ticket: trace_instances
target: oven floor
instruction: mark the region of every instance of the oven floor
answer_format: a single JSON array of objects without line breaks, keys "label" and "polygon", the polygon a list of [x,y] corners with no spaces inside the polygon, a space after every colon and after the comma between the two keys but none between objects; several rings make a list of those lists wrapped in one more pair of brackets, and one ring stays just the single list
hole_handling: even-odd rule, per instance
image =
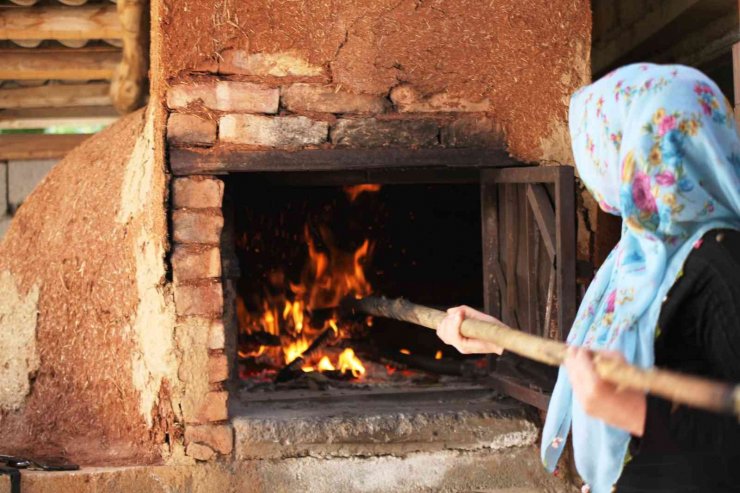
[{"label": "oven floor", "polygon": [[537,442],[538,428],[531,410],[487,388],[471,385],[457,388],[404,388],[364,390],[290,391],[254,394],[244,391],[233,400],[230,412],[235,431],[235,451],[237,459],[272,459],[309,456],[318,458],[363,456],[402,455],[419,452],[488,450],[492,452],[533,445]]}]

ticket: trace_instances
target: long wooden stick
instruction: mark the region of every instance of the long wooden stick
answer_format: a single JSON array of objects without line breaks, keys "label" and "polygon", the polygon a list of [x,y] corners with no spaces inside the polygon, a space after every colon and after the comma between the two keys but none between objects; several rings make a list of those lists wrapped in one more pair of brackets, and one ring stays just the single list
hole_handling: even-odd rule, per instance
[{"label": "long wooden stick", "polygon": [[[599,357],[598,352],[594,358],[595,368],[600,377],[623,388],[635,389],[656,395],[678,403],[715,412],[736,415],[740,420],[740,384],[734,385],[658,369],[644,369],[610,358]],[[462,335],[495,343],[507,350],[530,359],[554,366],[561,366],[566,354],[566,344],[515,330],[500,322],[486,322],[466,318],[460,328]],[[447,313],[412,303],[402,299],[391,300],[379,297],[368,297],[360,300],[347,301],[348,308],[357,312],[409,322],[435,330]]]}]

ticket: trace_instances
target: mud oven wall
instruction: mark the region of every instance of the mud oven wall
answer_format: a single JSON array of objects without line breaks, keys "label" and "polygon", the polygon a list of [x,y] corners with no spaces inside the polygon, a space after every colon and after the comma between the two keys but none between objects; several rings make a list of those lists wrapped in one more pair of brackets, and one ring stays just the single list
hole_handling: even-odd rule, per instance
[{"label": "mud oven wall", "polygon": [[[358,173],[371,183],[376,169],[476,167],[524,162],[532,164],[570,163],[566,115],[568,95],[589,80],[590,8],[586,0],[503,0],[483,5],[476,0],[343,2],[152,0],[152,91],[149,112],[133,114],[70,154],[20,209],[0,249],[1,314],[19,313],[27,318],[0,317],[0,326],[18,336],[5,350],[20,367],[21,384],[10,399],[4,393],[0,437],[15,450],[67,455],[84,464],[131,464],[181,460],[180,443],[190,459],[207,460],[232,453],[228,381],[233,360],[233,271],[221,246],[224,233],[222,173],[327,170]],[[591,235],[582,235],[578,255],[589,258],[594,243]],[[588,233],[590,216],[579,212],[579,231]]]}]

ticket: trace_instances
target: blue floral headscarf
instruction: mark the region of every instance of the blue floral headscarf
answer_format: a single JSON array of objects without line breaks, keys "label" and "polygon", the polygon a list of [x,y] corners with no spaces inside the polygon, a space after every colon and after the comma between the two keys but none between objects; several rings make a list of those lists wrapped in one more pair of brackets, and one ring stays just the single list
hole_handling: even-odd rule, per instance
[{"label": "blue floral headscarf", "polygon": [[[604,211],[623,217],[622,237],[597,273],[584,298],[568,338],[568,344],[598,349],[619,350],[631,364],[650,368],[654,363],[654,343],[661,306],[670,288],[680,276],[683,265],[692,248],[709,229],[720,228],[740,229],[740,146],[731,106],[716,85],[700,71],[685,66],[641,64],[623,67],[575,93],[571,100],[569,121],[576,167],[583,182]],[[620,475],[631,435],[587,415],[574,397],[566,371],[562,367],[551,400],[544,429],[541,454],[545,466],[552,472],[562,451],[571,426],[577,470],[595,493],[609,493]]]}]

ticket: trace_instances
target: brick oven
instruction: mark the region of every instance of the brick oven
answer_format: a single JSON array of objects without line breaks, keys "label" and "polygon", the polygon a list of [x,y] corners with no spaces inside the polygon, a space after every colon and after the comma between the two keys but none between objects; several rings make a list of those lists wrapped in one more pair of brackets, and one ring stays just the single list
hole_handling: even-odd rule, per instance
[{"label": "brick oven", "polygon": [[[171,171],[172,272],[176,313],[183,329],[201,336],[204,371],[190,409],[184,409],[187,453],[202,461],[232,449],[224,445],[229,425],[235,429],[235,455],[241,459],[306,455],[355,455],[366,441],[383,444],[387,450],[437,448],[456,435],[427,439],[424,445],[390,425],[375,429],[367,423],[390,406],[413,422],[429,414],[436,418],[416,432],[421,437],[453,415],[481,439],[496,442],[496,420],[512,410],[484,412],[486,425],[480,426],[452,411],[464,401],[480,403],[503,393],[544,410],[547,401],[545,385],[515,371],[504,377],[490,358],[462,358],[440,345],[428,331],[385,320],[346,321],[335,308],[342,296],[364,296],[371,292],[408,297],[436,306],[467,304],[488,310],[520,329],[560,339],[576,308],[574,177],[569,165],[534,167],[508,153],[505,127],[492,116],[493,104],[488,98],[421,93],[413,84],[397,82],[380,94],[355,93],[333,80],[326,67],[305,65],[289,55],[264,55],[231,48],[222,52],[217,63],[205,64],[171,82],[166,89],[168,158]],[[315,350],[288,376],[284,367],[332,328],[334,341]],[[359,366],[341,360],[350,350]],[[214,429],[222,430],[217,440],[210,435]]]},{"label": "brick oven", "polygon": [[[19,381],[0,432],[15,453],[55,453],[86,465],[147,465],[140,474],[120,470],[111,481],[176,484],[182,489],[273,491],[462,491],[525,488],[564,491],[564,483],[542,473],[537,455],[539,413],[547,404],[548,375],[515,359],[461,355],[439,343],[432,331],[399,322],[346,315],[336,307],[342,298],[372,294],[407,298],[436,308],[468,303],[522,330],[560,339],[575,315],[578,278],[587,277],[594,243],[588,228],[593,205],[584,203],[570,163],[565,117],[567,96],[588,79],[589,9],[588,2],[437,2],[415,1],[332,4],[291,2],[152,2],[152,97],[147,112],[135,114],[73,153],[21,207],[0,250],[0,285],[9,286],[8,304],[27,307],[15,320],[23,336],[17,346],[38,357],[13,362]],[[41,246],[20,260],[9,260],[34,236],[48,243],[49,269],[40,268]],[[70,405],[42,420],[45,403],[59,394]],[[41,226],[34,219],[54,206],[68,213]],[[80,433],[75,416],[81,413],[89,427]],[[34,473],[27,484],[43,485],[45,477]],[[109,474],[90,470],[86,482]]]}]

